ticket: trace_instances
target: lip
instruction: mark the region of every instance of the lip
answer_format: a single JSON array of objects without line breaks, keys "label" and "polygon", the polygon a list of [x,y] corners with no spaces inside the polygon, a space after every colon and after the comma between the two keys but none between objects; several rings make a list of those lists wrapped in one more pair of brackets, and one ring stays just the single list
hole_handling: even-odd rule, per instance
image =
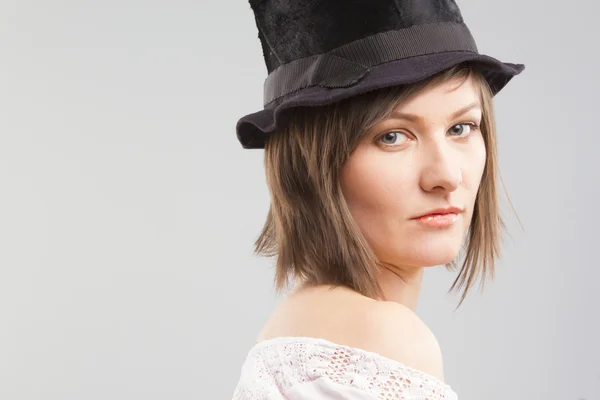
[{"label": "lip", "polygon": [[421,219],[425,217],[429,217],[437,215],[456,214],[462,213],[462,209],[457,207],[447,207],[445,208],[440,208],[429,211],[426,213],[416,217],[412,218],[413,219]]}]

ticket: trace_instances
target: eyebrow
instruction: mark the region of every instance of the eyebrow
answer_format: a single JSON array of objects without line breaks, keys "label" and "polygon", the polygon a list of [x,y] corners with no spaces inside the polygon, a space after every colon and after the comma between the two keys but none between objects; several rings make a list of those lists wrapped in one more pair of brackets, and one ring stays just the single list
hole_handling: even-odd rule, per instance
[{"label": "eyebrow", "polygon": [[[404,119],[413,122],[423,121],[423,117],[413,114],[403,113],[398,111],[394,111],[389,115],[393,118],[400,119]],[[454,119],[459,117],[463,115],[469,111],[476,108],[481,109],[480,102],[476,101],[463,107],[453,113],[450,117],[450,119]]]}]

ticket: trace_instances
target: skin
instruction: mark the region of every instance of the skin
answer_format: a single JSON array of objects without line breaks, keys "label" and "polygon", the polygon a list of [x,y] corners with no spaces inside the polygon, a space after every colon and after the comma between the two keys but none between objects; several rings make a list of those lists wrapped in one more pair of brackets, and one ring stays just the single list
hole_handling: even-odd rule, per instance
[{"label": "skin", "polygon": [[[396,116],[381,122],[367,132],[343,168],[341,176],[341,184],[352,215],[383,265],[378,277],[386,300],[402,304],[414,311],[419,297],[424,268],[448,263],[458,255],[472,217],[474,204],[486,161],[486,151],[483,136],[479,128],[482,116],[478,93],[471,78],[462,84],[460,80],[452,80],[426,89],[397,108],[396,112],[415,115],[418,119],[410,120]],[[433,209],[454,206],[462,209],[455,223],[446,228],[429,228],[411,218],[427,213]],[[459,115],[453,115],[459,110],[474,103],[475,107]]]},{"label": "skin", "polygon": [[[478,94],[470,78],[462,84],[456,80],[429,87],[399,106],[395,111],[419,116],[413,121],[395,117],[382,121],[367,132],[342,169],[341,183],[351,214],[384,266],[377,273],[384,299],[371,299],[347,288],[330,286],[304,287],[299,283],[275,310],[259,334],[256,342],[282,336],[318,337],[337,343],[374,352],[444,380],[442,354],[436,338],[415,312],[421,287],[424,268],[448,263],[458,255],[472,216],[474,204],[486,161],[486,149],[480,129],[468,125],[480,126],[482,117]],[[446,228],[433,228],[424,226],[411,218],[448,206],[455,206],[462,209],[453,225]],[[456,111],[475,102],[476,107],[453,117]]]}]

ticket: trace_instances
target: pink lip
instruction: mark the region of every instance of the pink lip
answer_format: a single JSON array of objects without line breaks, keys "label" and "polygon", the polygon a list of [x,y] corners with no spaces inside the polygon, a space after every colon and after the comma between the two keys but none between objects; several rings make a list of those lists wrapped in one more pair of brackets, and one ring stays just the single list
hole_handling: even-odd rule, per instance
[{"label": "pink lip", "polygon": [[458,218],[458,214],[462,212],[462,209],[457,207],[448,207],[444,208],[440,208],[432,210],[427,213],[417,217],[412,218],[417,221],[423,225],[430,227],[439,228],[447,227],[453,224]]},{"label": "pink lip", "polygon": [[426,226],[436,228],[442,228],[447,227],[451,225],[456,221],[458,217],[458,213],[447,213],[443,214],[431,214],[416,218],[418,222]]},{"label": "pink lip", "polygon": [[463,209],[456,207],[448,207],[444,208],[440,208],[432,210],[426,213],[419,216],[412,218],[415,219],[422,218],[430,215],[447,214],[452,213],[457,214],[463,211],[461,210]]}]

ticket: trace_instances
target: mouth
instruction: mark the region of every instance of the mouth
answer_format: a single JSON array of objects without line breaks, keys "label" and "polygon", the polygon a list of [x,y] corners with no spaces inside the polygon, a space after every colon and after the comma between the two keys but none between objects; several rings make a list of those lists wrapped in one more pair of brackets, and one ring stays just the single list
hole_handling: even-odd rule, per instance
[{"label": "mouth", "polygon": [[423,226],[433,228],[445,228],[450,226],[454,224],[457,220],[459,215],[462,211],[462,209],[455,207],[449,207],[449,208],[433,210],[427,213],[413,219]]},{"label": "mouth", "polygon": [[462,208],[454,207],[448,207],[444,208],[440,208],[432,210],[426,213],[411,219],[420,219],[428,217],[439,216],[441,216],[453,214],[457,215],[463,211],[463,209]]},{"label": "mouth", "polygon": [[431,214],[420,217],[416,219],[420,224],[428,227],[437,228],[443,228],[448,227],[454,224],[458,218],[458,213],[447,213],[445,214]]}]

